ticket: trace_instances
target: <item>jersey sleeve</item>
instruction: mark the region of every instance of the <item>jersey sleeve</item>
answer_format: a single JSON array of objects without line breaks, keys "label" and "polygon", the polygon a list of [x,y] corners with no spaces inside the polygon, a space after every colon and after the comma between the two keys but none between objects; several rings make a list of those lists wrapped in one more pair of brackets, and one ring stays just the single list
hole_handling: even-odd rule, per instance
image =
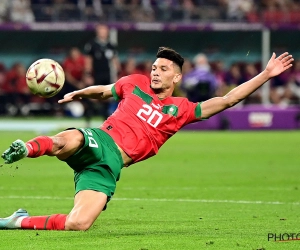
[{"label": "jersey sleeve", "polygon": [[125,76],[119,79],[113,86],[111,90],[114,98],[117,101],[119,101],[124,98],[124,94],[130,92],[134,89],[135,86],[140,86],[146,84],[147,84],[148,79],[146,76],[137,74],[135,74],[131,75]]},{"label": "jersey sleeve", "polygon": [[184,107],[183,110],[187,110],[183,114],[185,122],[184,125],[188,125],[187,124],[203,120],[201,117],[202,113],[201,107],[201,103],[195,103],[188,101],[187,101],[183,103]]}]

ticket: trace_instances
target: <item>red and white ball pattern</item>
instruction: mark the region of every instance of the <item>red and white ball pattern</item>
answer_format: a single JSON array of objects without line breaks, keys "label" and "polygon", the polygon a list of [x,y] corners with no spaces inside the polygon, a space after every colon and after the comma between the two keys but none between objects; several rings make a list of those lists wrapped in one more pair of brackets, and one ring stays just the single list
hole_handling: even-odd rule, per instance
[{"label": "red and white ball pattern", "polygon": [[26,81],[29,88],[32,93],[41,97],[47,98],[52,97],[58,93],[62,88],[64,84],[65,80],[65,75],[63,69],[58,62],[51,59],[41,59],[34,62],[28,69],[26,75]]}]

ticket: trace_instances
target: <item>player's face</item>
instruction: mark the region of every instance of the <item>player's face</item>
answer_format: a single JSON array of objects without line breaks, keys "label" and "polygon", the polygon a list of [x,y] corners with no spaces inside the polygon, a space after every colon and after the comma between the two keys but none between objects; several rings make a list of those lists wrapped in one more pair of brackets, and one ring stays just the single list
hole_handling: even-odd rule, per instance
[{"label": "player's face", "polygon": [[154,90],[160,90],[162,91],[166,89],[174,88],[174,84],[178,82],[181,78],[181,74],[178,69],[178,66],[177,66],[171,61],[167,59],[163,58],[159,58],[153,63],[151,73],[151,88]]}]

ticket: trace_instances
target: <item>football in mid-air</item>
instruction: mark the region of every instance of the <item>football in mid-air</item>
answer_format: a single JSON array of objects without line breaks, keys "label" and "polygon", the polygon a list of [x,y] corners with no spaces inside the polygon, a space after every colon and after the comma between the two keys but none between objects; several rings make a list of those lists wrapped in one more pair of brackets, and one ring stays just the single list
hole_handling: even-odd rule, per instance
[{"label": "football in mid-air", "polygon": [[62,88],[64,84],[65,80],[65,76],[63,68],[61,67],[59,63],[51,59],[40,59],[31,64],[27,71],[26,76],[26,82],[31,92],[35,95],[46,98],[52,97],[58,93]]}]

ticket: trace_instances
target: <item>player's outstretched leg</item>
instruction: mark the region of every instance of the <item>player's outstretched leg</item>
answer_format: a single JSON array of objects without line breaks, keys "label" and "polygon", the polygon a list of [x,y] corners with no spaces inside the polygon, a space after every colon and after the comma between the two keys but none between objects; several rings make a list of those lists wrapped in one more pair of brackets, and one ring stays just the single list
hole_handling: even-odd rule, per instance
[{"label": "player's outstretched leg", "polygon": [[67,158],[79,150],[82,146],[84,142],[84,138],[81,132],[75,129],[61,132],[54,136],[39,136],[34,138],[30,140],[25,143],[23,141],[19,140],[14,141],[8,149],[2,154],[2,158],[4,159],[6,164],[10,164],[26,157],[33,158],[39,157],[44,155],[51,156],[55,156],[59,159],[62,160]]},{"label": "player's outstretched leg", "polygon": [[22,209],[19,209],[10,216],[5,218],[0,218],[0,229],[23,229],[46,230],[65,230],[65,223],[67,216],[66,214],[56,214],[48,216],[29,216],[29,215],[26,210]]},{"label": "player's outstretched leg", "polygon": [[4,159],[6,164],[10,164],[14,162],[18,161],[28,156],[28,151],[26,145],[23,141],[18,139],[19,140],[14,141],[8,149],[2,154],[2,158]]},{"label": "player's outstretched leg", "polygon": [[[6,164],[10,164],[14,162],[18,161],[26,157],[35,158],[44,155],[50,155],[52,154],[53,142],[52,138],[47,136],[39,136],[27,142],[26,143],[19,139],[13,142],[9,148],[2,154],[2,158],[4,159]],[[60,146],[63,147],[64,145]]]},{"label": "player's outstretched leg", "polygon": [[18,210],[11,215],[11,216],[4,218],[0,218],[0,229],[14,229],[21,228],[21,223],[23,219],[29,216],[29,215],[26,210],[22,209],[18,209]]},{"label": "player's outstretched leg", "polygon": [[90,190],[83,190],[76,194],[73,208],[69,215],[65,214],[58,214],[38,216],[29,216],[26,210],[20,209],[7,218],[0,218],[0,229],[20,229],[43,230],[69,230],[84,231],[89,229],[100,214],[105,206],[107,201],[107,195],[101,192]]}]

